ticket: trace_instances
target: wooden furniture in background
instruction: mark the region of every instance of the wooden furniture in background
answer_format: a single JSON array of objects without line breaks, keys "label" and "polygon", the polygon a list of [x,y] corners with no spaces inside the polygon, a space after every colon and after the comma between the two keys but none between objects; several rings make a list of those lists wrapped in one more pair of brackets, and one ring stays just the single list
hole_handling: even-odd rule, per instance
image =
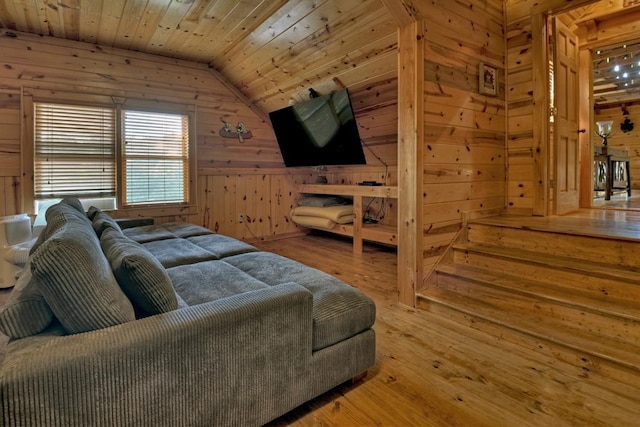
[{"label": "wooden furniture in background", "polygon": [[[614,149],[606,146],[596,146],[594,149],[594,167],[595,171],[594,178],[594,191],[605,191],[605,200],[610,200],[613,189],[622,189],[626,190],[628,196],[631,196],[630,158],[627,150]],[[620,170],[618,165],[624,162],[624,168]],[[624,186],[619,185],[624,182]]]},{"label": "wooden furniture in background", "polygon": [[377,186],[343,185],[307,184],[300,187],[300,193],[348,196],[353,197],[354,216],[354,220],[353,224],[338,224],[331,230],[324,230],[337,234],[353,238],[353,252],[356,254],[361,254],[363,249],[363,240],[371,241],[397,246],[397,227],[383,224],[363,224],[363,198],[366,197],[372,198],[377,197],[398,199],[398,188],[393,186]]}]

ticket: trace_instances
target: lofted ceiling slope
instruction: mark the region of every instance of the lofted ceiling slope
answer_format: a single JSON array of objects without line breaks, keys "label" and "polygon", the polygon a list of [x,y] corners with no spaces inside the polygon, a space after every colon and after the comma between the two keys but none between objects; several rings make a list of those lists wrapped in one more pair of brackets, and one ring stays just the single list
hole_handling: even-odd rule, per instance
[{"label": "lofted ceiling slope", "polygon": [[132,50],[207,64],[240,91],[246,98],[265,112],[285,106],[310,87],[327,85],[364,86],[396,77],[396,23],[380,0],[69,0],[0,0],[0,26],[7,29]]}]

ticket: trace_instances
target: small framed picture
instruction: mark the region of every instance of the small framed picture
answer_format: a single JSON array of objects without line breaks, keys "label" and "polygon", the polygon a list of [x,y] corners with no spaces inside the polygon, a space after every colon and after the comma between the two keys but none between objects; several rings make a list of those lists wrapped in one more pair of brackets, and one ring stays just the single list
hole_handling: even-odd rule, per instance
[{"label": "small framed picture", "polygon": [[484,95],[497,96],[498,78],[497,74],[498,70],[494,67],[487,65],[480,61],[479,68],[479,93]]}]

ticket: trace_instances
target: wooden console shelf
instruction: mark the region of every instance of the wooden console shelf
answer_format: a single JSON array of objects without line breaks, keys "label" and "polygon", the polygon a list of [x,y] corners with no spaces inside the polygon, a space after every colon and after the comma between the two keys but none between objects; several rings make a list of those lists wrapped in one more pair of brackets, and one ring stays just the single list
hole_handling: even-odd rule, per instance
[{"label": "wooden console shelf", "polygon": [[394,186],[371,186],[349,185],[306,184],[299,188],[300,193],[349,196],[353,196],[354,216],[354,220],[353,224],[336,225],[332,230],[322,230],[353,238],[353,249],[355,254],[362,254],[364,240],[397,246],[397,227],[383,224],[363,224],[363,197],[376,198],[398,198],[398,188]]}]

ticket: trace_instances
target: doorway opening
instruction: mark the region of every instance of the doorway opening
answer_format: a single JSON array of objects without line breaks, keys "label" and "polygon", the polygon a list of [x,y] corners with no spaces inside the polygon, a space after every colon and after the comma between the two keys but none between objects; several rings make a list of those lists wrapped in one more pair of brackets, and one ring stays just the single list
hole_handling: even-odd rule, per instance
[{"label": "doorway opening", "polygon": [[[569,31],[577,37],[580,52],[579,75],[580,94],[579,98],[580,120],[575,132],[580,133],[579,181],[580,191],[579,208],[640,210],[640,40],[637,35],[637,24],[640,20],[640,7],[632,2],[620,2],[613,5],[606,1],[599,1],[558,14],[553,17],[567,27]],[[550,73],[558,73],[553,54],[548,56],[554,60],[550,66]],[[550,39],[550,49],[558,49],[558,40],[554,37]],[[554,139],[550,139],[550,144],[555,145]],[[551,148],[550,153],[558,151]]]}]

